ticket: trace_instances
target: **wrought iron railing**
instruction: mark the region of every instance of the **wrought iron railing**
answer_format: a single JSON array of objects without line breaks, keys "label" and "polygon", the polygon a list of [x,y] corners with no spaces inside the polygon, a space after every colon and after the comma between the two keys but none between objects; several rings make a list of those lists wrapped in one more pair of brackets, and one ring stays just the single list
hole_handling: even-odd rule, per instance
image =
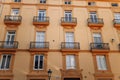
[{"label": "wrought iron railing", "polygon": [[61,22],[68,23],[77,23],[77,18],[71,17],[62,17],[61,20]]},{"label": "wrought iron railing", "polygon": [[49,49],[49,42],[30,42],[30,49]]},{"label": "wrought iron railing", "polygon": [[100,49],[109,50],[110,48],[109,47],[109,43],[90,43],[91,50],[94,49]]},{"label": "wrought iron railing", "polygon": [[103,19],[99,18],[88,18],[87,22],[88,20],[88,23],[92,23],[103,24],[103,22],[104,24]]},{"label": "wrought iron railing", "polygon": [[49,17],[45,17],[35,16],[33,18],[33,22],[49,22]]},{"label": "wrought iron railing", "polygon": [[16,41],[0,41],[0,48],[2,49],[6,48],[4,49],[8,48],[9,50],[9,48],[14,49],[18,48],[18,42]]},{"label": "wrought iron railing", "polygon": [[62,42],[61,45],[61,49],[80,49],[80,43],[78,42]]},{"label": "wrought iron railing", "polygon": [[4,19],[4,21],[10,21],[17,22],[21,22],[22,18],[21,16],[8,15],[6,15]]}]

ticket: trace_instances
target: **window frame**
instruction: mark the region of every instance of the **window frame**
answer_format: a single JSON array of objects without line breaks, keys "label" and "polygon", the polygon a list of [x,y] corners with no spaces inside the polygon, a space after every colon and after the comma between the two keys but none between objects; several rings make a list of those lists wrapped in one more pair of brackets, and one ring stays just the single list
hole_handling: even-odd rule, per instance
[{"label": "window frame", "polygon": [[64,1],[64,4],[67,5],[71,5],[71,1]]},{"label": "window frame", "polygon": [[15,0],[12,2],[21,2],[21,0]]},{"label": "window frame", "polygon": [[39,0],[39,3],[42,4],[46,4],[46,1],[48,0]]},{"label": "window frame", "polygon": [[[33,70],[44,70],[44,55],[42,54],[36,54],[34,55],[33,66]],[[40,60],[40,56],[43,56],[43,62],[42,69],[39,68],[39,63],[38,65],[38,69],[35,69],[35,57],[38,56],[39,56],[39,59],[37,60]]]},{"label": "window frame", "polygon": [[11,11],[11,15],[13,15],[12,12],[13,14],[15,10],[19,12],[18,13],[17,15],[15,14],[14,16],[18,16],[20,12],[20,9],[18,8],[12,8]]},{"label": "window frame", "polygon": [[[66,68],[68,71],[69,69],[76,69],[76,60],[75,60],[75,55],[74,54],[68,54],[68,55],[66,55]],[[74,65],[72,66],[71,62],[72,63],[72,58],[71,57],[73,57],[74,58],[74,63],[73,63]],[[68,60],[70,63],[69,62],[70,66],[67,65],[67,60],[69,58],[69,60]],[[67,57],[69,57],[67,58]]]},{"label": "window frame", "polygon": [[114,7],[119,7],[119,4],[117,3],[111,3],[111,6]]},{"label": "window frame", "polygon": [[[0,70],[9,70],[10,69],[12,56],[11,54],[2,54],[1,56],[0,65]],[[7,65],[8,56],[10,56],[9,67],[8,69],[6,65]],[[3,56],[5,56],[5,61],[3,67],[4,68],[1,68],[2,66],[3,60]]]},{"label": "window frame", "polygon": [[[95,69],[96,72],[104,72],[102,71],[107,72],[111,72],[111,69],[109,59],[109,54],[107,53],[93,53],[93,58]],[[99,55],[97,56],[102,55],[106,57],[106,62],[107,70],[99,70],[97,65],[97,61],[96,56]]]},{"label": "window frame", "polygon": [[[97,69],[100,70],[105,70],[105,71],[108,70],[107,62],[106,57],[105,55],[101,55],[96,55],[96,59]],[[102,63],[101,65],[102,61],[101,62],[100,60],[100,56],[102,57],[103,56],[105,59],[105,65],[107,66],[104,66],[105,67],[107,68],[105,69],[103,69],[103,66],[103,65]],[[98,62],[97,56],[98,58],[99,56],[99,60],[100,62]],[[99,64],[99,63],[101,64],[100,65]],[[99,69],[100,68],[102,69]]]},{"label": "window frame", "polygon": [[88,6],[96,6],[96,2],[88,2]]}]

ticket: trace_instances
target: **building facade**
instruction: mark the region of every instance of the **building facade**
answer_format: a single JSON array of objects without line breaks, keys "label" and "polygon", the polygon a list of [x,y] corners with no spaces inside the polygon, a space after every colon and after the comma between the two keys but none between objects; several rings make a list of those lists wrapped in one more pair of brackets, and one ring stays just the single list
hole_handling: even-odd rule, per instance
[{"label": "building facade", "polygon": [[0,18],[0,80],[48,80],[48,72],[47,74],[48,68],[52,70],[51,80],[120,80],[120,62],[119,64],[120,56],[120,51],[119,47],[120,37],[120,0],[2,0],[0,8],[1,13]]}]

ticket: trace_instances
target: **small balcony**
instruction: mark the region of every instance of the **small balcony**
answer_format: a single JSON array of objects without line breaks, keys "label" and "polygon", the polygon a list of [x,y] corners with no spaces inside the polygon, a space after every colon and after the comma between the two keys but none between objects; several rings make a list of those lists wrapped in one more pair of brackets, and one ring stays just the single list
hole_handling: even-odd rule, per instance
[{"label": "small balcony", "polygon": [[72,51],[70,52],[74,51],[78,51],[76,52],[80,51],[80,43],[78,42],[62,42],[61,45],[61,51]]},{"label": "small balcony", "polygon": [[120,28],[120,19],[115,19],[113,21],[115,29],[116,28]]},{"label": "small balcony", "polygon": [[16,51],[18,47],[18,42],[16,41],[0,41],[0,51]]},{"label": "small balcony", "polygon": [[8,15],[6,15],[4,19],[4,23],[7,25],[20,25],[22,20],[22,17],[20,16]]},{"label": "small balcony", "polygon": [[109,43],[90,43],[90,47],[92,52],[109,52],[110,48],[109,47]]},{"label": "small balcony", "polygon": [[49,17],[44,17],[34,16],[33,19],[33,25],[40,26],[38,25],[47,26],[49,25]]},{"label": "small balcony", "polygon": [[62,17],[61,20],[61,25],[64,26],[71,26],[75,27],[77,24],[77,18],[71,17]]},{"label": "small balcony", "polygon": [[30,51],[48,51],[49,49],[49,42],[30,42]]},{"label": "small balcony", "polygon": [[99,18],[88,18],[87,22],[88,20],[88,25],[90,28],[94,28],[101,29],[99,28],[103,27],[104,24],[103,19]]}]

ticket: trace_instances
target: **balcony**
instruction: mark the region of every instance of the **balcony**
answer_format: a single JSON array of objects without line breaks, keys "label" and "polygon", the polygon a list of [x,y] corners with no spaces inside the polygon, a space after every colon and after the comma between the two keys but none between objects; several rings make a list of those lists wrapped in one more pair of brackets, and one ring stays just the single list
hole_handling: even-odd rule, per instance
[{"label": "balcony", "polygon": [[119,29],[120,27],[120,19],[115,19],[113,20],[114,26],[114,27]]},{"label": "balcony", "polygon": [[18,47],[18,42],[16,41],[0,41],[0,51],[16,51]]},{"label": "balcony", "polygon": [[4,19],[4,23],[7,25],[20,25],[22,20],[22,17],[20,16],[8,15],[6,15]]},{"label": "balcony", "polygon": [[77,18],[71,17],[62,17],[61,20],[61,25],[64,26],[75,27],[77,24]]},{"label": "balcony", "polygon": [[104,24],[103,19],[97,18],[91,19],[93,18],[88,18],[87,22],[88,20],[88,26],[91,28],[98,29],[102,28]]},{"label": "balcony", "polygon": [[109,47],[109,43],[90,43],[91,51],[94,52],[109,52],[110,48]]},{"label": "balcony", "polygon": [[61,45],[61,51],[72,51],[70,52],[74,51],[78,51],[76,52],[80,51],[80,46],[79,42],[62,42]]},{"label": "balcony", "polygon": [[49,42],[30,42],[30,51],[48,51],[49,49]]},{"label": "balcony", "polygon": [[48,26],[49,24],[49,17],[44,17],[34,16],[33,19],[33,25],[38,26],[42,25],[43,26]]}]

